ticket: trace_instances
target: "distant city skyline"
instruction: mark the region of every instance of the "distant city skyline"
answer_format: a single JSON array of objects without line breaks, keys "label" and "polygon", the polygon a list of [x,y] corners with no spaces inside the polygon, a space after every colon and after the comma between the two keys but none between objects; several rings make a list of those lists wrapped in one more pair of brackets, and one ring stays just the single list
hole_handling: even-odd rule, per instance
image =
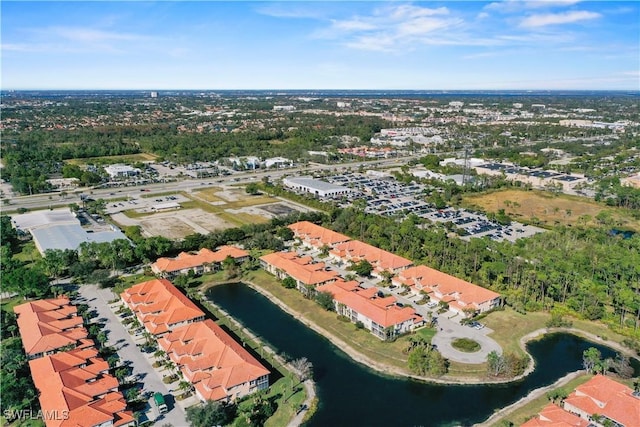
[{"label": "distant city skyline", "polygon": [[178,89],[219,90],[267,89],[478,90],[640,90],[640,3],[632,1],[509,0],[492,2],[470,1],[385,2],[379,1],[288,1],[284,2],[212,1],[178,2],[77,1],[63,2],[2,1],[2,43],[1,90],[89,89],[158,91]]}]

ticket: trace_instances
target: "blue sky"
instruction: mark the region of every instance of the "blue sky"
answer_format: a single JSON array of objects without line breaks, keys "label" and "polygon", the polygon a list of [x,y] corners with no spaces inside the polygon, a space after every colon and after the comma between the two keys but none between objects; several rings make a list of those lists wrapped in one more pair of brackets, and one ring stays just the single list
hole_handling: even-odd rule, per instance
[{"label": "blue sky", "polygon": [[2,0],[1,7],[1,89],[477,89],[640,89],[640,3],[635,1],[513,0],[496,2],[306,1],[266,2],[230,1],[156,2],[99,1],[43,2]]}]

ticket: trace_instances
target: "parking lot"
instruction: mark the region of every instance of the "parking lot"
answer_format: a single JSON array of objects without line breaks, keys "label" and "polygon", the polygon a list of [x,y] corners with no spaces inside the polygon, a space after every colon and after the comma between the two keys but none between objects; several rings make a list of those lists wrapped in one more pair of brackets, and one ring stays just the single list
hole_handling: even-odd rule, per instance
[{"label": "parking lot", "polygon": [[396,181],[393,177],[379,178],[360,173],[341,173],[324,178],[327,182],[351,188],[353,192],[351,196],[346,199],[342,196],[329,197],[325,198],[343,207],[351,205],[352,200],[366,200],[366,212],[380,215],[404,218],[411,213],[435,223],[450,223],[462,239],[469,240],[474,237],[485,237],[498,241],[506,240],[513,242],[520,238],[528,237],[546,231],[541,228],[516,222],[507,225],[492,221],[484,214],[456,208],[437,209],[423,200],[426,193],[431,190],[428,186],[415,183],[407,184]]},{"label": "parking lot", "polygon": [[[189,425],[186,419],[183,406],[197,402],[194,400],[182,401],[179,405],[173,397],[177,383],[167,385],[162,380],[162,374],[152,367],[152,356],[144,353],[140,350],[134,337],[130,334],[114,311],[117,304],[108,304],[115,297],[110,289],[102,289],[95,285],[84,285],[79,288],[79,302],[89,305],[89,310],[95,310],[97,314],[96,318],[101,320],[107,333],[107,345],[112,346],[117,349],[121,362],[129,362],[132,369],[131,375],[137,379],[138,386],[143,393],[159,392],[165,396],[169,410],[161,419],[161,424],[169,424],[176,427]],[[144,415],[150,420],[155,420],[158,414],[151,405]],[[142,340],[138,339],[138,343]]]}]

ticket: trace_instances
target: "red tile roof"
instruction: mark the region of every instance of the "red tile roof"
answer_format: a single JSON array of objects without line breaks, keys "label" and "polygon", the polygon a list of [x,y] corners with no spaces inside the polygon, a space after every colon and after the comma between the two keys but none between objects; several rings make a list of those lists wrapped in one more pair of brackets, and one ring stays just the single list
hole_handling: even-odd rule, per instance
[{"label": "red tile roof", "polygon": [[183,294],[169,281],[165,279],[155,279],[137,284],[121,293],[122,298],[145,326],[149,332],[156,335],[164,333],[172,329],[174,325],[199,319],[204,317],[204,312],[197,307],[192,301]]},{"label": "red tile roof", "polygon": [[405,258],[396,255],[373,246],[356,240],[339,244],[329,252],[340,258],[357,262],[366,259],[374,268],[377,272],[388,271],[392,272],[412,266],[413,262]]},{"label": "red tile roof", "polygon": [[590,424],[588,421],[566,411],[551,402],[535,417],[522,424],[521,427],[586,427]]},{"label": "red tile roof", "polygon": [[[126,403],[121,393],[117,391],[118,381],[107,373],[109,368],[107,362],[97,356],[98,352],[95,348],[77,349],[29,361],[29,363],[34,383],[39,392],[39,398],[42,409],[51,413],[60,414],[59,419],[50,419],[45,421],[48,427],[94,426],[111,421],[117,426],[135,422],[132,413],[126,410]],[[69,411],[66,419],[62,416],[63,411]]]},{"label": "red tile roof", "polygon": [[308,221],[301,221],[288,226],[294,233],[295,236],[315,247],[319,248],[326,245],[332,247],[337,244],[351,240],[348,236],[336,232],[321,226],[319,226]]},{"label": "red tile roof", "polygon": [[370,319],[383,327],[389,327],[409,321],[420,322],[422,318],[413,308],[408,306],[400,307],[396,304],[396,297],[378,297],[378,288],[372,288],[365,289],[358,286],[354,286],[352,282],[337,282],[320,286],[317,289],[318,292],[329,292],[334,296],[334,300],[345,305],[360,314]]},{"label": "red tile roof", "polygon": [[569,404],[591,415],[596,414],[605,416],[620,424],[629,427],[640,426],[640,399],[633,396],[633,390],[632,389],[605,376],[597,375],[590,380],[576,388],[565,400],[565,405]]},{"label": "red tile roof", "polygon": [[475,308],[479,305],[499,298],[500,294],[426,266],[422,265],[409,268],[400,272],[394,280],[399,283],[407,285],[423,291],[429,293],[433,292],[441,295],[440,299],[450,302],[457,301],[457,305],[461,308],[468,306]]},{"label": "red tile roof", "polygon": [[324,263],[313,263],[312,257],[300,257],[294,252],[278,252],[266,255],[259,258],[264,262],[283,271],[288,275],[306,285],[316,285],[328,282],[336,279],[338,273],[332,270],[326,271]]},{"label": "red tile roof", "polygon": [[172,332],[159,339],[158,343],[180,368],[185,378],[192,382],[202,397],[208,400],[217,400],[229,397],[229,391],[232,387],[250,382],[269,374],[268,370],[246,350],[221,328],[211,320],[207,319],[177,328]]},{"label": "red tile roof", "polygon": [[18,326],[26,354],[32,356],[56,350],[66,346],[75,346],[89,335],[83,324],[83,318],[77,315],[77,308],[71,305],[69,299],[65,297],[34,301],[13,307],[17,317]]},{"label": "red tile roof", "polygon": [[243,258],[249,256],[248,252],[233,246],[221,246],[214,252],[206,248],[202,248],[195,254],[184,252],[180,253],[176,258],[160,258],[150,266],[154,272],[162,272],[169,273],[196,268],[205,264],[222,263],[228,255],[235,259]]}]

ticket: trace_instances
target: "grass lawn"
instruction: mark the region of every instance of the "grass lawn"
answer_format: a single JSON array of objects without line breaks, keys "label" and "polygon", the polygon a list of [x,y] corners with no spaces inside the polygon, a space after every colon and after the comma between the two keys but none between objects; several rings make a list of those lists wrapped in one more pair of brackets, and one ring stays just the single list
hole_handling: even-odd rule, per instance
[{"label": "grass lawn", "polygon": [[16,306],[27,302],[27,300],[25,300],[20,296],[16,296],[14,297],[6,299],[5,300],[4,298],[0,304],[0,308],[2,311],[9,312],[13,312],[13,308]]},{"label": "grass lawn", "polygon": [[13,259],[19,261],[28,266],[33,264],[42,258],[33,241],[29,241],[21,244],[20,252],[13,255]]},{"label": "grass lawn", "polygon": [[483,321],[487,326],[494,331],[490,336],[493,339],[500,345],[505,353],[514,353],[521,356],[525,353],[520,349],[519,341],[521,337],[533,331],[546,327],[546,323],[550,318],[550,314],[538,312],[529,313],[525,315],[519,313],[509,308],[505,308],[504,310],[496,311],[486,316]]},{"label": "grass lawn", "polygon": [[451,344],[454,348],[460,351],[470,353],[476,352],[480,350],[481,346],[475,341],[471,339],[467,338],[458,338],[460,339],[453,340]]},{"label": "grass lawn", "polygon": [[408,336],[403,336],[392,342],[384,342],[377,338],[365,329],[358,330],[353,323],[338,320],[335,312],[326,311],[313,301],[304,298],[298,290],[283,288],[278,280],[264,270],[257,270],[249,273],[246,279],[266,290],[292,309],[299,312],[306,318],[348,343],[356,350],[374,359],[406,370],[407,356],[402,353],[402,349],[406,347],[408,340]]},{"label": "grass lawn", "polygon": [[[541,411],[550,401],[545,394],[544,395],[532,400],[516,410],[512,413],[496,421],[495,425],[499,425],[500,421],[509,421],[513,423],[513,425],[520,425]],[[567,383],[567,384],[556,389],[561,391],[568,395],[578,386],[584,383],[594,376],[585,374]]]},{"label": "grass lawn", "polygon": [[[513,352],[519,355],[524,354],[519,345],[520,337],[536,330],[546,328],[546,323],[550,318],[550,314],[539,312],[532,312],[525,315],[516,312],[508,307],[503,310],[494,312],[487,315],[483,321],[485,325],[495,331],[489,336],[498,342],[502,347],[505,353]],[[603,324],[569,317],[565,320],[571,321],[573,328],[593,334],[599,337],[604,341],[612,340],[621,343],[625,338],[624,336],[616,333]]]},{"label": "grass lawn", "polygon": [[72,164],[81,165],[97,163],[134,163],[140,161],[145,161],[154,160],[159,156],[149,153],[139,153],[137,154],[119,155],[109,156],[105,156],[85,158],[78,158],[66,160],[66,162]]},{"label": "grass lawn", "polygon": [[626,209],[606,206],[592,200],[577,196],[567,195],[554,195],[548,192],[509,189],[490,192],[479,195],[464,196],[462,206],[469,208],[478,207],[487,212],[496,212],[500,209],[504,209],[506,214],[519,221],[530,222],[534,217],[540,220],[540,225],[551,226],[557,224],[570,225],[582,223],[587,226],[592,225],[599,225],[594,217],[603,211],[609,211],[616,226],[640,231],[640,221],[633,218],[630,211]]},{"label": "grass lawn", "polygon": [[119,293],[127,289],[136,284],[155,279],[156,277],[153,275],[147,275],[143,274],[137,274],[129,276],[119,276],[119,283],[115,286],[114,291],[115,293]]}]

